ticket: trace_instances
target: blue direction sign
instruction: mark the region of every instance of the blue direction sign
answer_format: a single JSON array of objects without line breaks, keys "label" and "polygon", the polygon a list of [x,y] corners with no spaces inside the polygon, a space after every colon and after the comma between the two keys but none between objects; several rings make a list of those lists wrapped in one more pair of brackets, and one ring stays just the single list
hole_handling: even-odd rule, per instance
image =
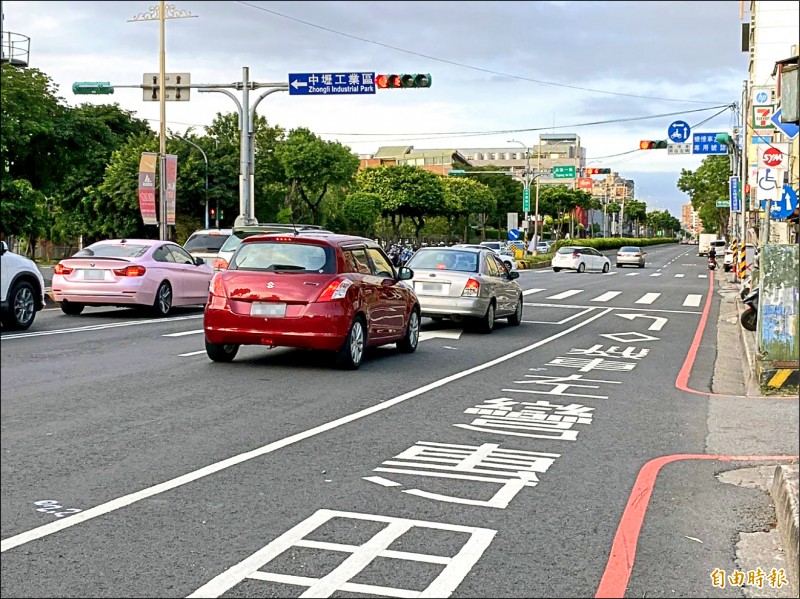
[{"label": "blue direction sign", "polygon": [[782,108],[774,113],[770,121],[790,139],[794,139],[800,131],[800,126],[790,123],[783,123],[779,120],[782,113]]},{"label": "blue direction sign", "polygon": [[731,176],[729,179],[729,200],[730,210],[733,212],[741,212],[741,205],[739,193],[739,178],[736,176]]},{"label": "blue direction sign", "polygon": [[[793,213],[798,204],[798,193],[791,187],[784,184],[780,199],[771,203],[770,217],[776,219],[785,219]],[[766,211],[766,201],[761,201],[761,209]]]},{"label": "blue direction sign", "polygon": [[517,229],[510,229],[508,232],[508,239],[513,241],[518,240],[519,240],[521,235],[519,230]]},{"label": "blue direction sign", "polygon": [[728,153],[728,148],[726,144],[717,143],[716,138],[721,133],[692,133],[693,140],[692,143],[692,154],[723,155]]},{"label": "blue direction sign", "polygon": [[375,94],[374,72],[353,72],[351,73],[310,73],[288,74],[289,95],[335,95],[358,94]]},{"label": "blue direction sign", "polygon": [[674,121],[668,128],[668,137],[671,143],[682,143],[688,141],[691,132],[691,128],[685,121]]}]

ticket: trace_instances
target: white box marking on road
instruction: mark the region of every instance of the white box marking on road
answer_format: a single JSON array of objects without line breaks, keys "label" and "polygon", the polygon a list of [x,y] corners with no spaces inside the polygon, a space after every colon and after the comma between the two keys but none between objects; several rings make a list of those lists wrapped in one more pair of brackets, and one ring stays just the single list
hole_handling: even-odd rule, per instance
[{"label": "white box marking on road", "polygon": [[662,294],[658,293],[647,293],[639,299],[634,303],[641,304],[651,304]]},{"label": "white box marking on road", "polygon": [[609,291],[591,300],[593,302],[605,302],[611,300],[622,293],[619,291]]},{"label": "white box marking on road", "polygon": [[676,274],[675,273],[674,278],[682,278],[686,275],[682,274]]},{"label": "white box marking on road", "polygon": [[580,289],[576,290],[569,290],[549,297],[546,299],[564,299],[575,295],[583,292],[585,290]]},{"label": "white box marking on road", "polygon": [[523,296],[525,296],[533,294],[539,292],[546,290],[544,289],[539,289],[533,288],[535,289],[528,289],[523,291]]},{"label": "white box marking on road", "polygon": [[688,294],[684,302],[683,301],[683,306],[691,306],[695,307],[699,306],[701,301],[702,295],[696,294]]}]

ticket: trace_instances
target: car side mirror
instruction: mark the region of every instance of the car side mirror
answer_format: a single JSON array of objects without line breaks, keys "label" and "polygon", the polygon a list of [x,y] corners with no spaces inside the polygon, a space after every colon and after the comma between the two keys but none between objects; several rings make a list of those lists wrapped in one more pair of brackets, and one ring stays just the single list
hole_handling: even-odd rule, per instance
[{"label": "car side mirror", "polygon": [[404,266],[399,269],[398,280],[411,280],[414,276],[414,271],[410,268]]},{"label": "car side mirror", "polygon": [[203,258],[199,257],[195,257],[194,262],[195,260],[195,265],[199,266],[205,264],[205,260]]},{"label": "car side mirror", "polygon": [[519,278],[519,276],[520,276],[518,271],[510,271],[508,274],[509,279],[512,280]]},{"label": "car side mirror", "polygon": [[5,254],[8,250],[8,246],[5,240],[3,240],[0,244],[0,255],[1,255]]}]

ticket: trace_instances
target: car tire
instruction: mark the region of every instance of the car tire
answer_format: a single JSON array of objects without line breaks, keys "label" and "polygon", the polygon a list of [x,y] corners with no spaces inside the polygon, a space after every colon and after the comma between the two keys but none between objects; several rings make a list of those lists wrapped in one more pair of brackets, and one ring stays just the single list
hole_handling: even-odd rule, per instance
[{"label": "car tire", "polygon": [[586,272],[585,271],[585,263],[580,263],[577,268],[577,272],[580,273]]},{"label": "car tire", "polygon": [[13,287],[8,296],[8,313],[3,315],[3,324],[10,329],[15,330],[25,330],[29,328],[34,321],[36,310],[36,300],[33,286],[28,281],[19,281]]},{"label": "car tire", "polygon": [[490,302],[490,303],[485,314],[478,322],[478,331],[484,334],[490,334],[494,328],[494,324],[496,311],[494,302]]},{"label": "car tire", "polygon": [[419,342],[420,322],[420,317],[419,312],[416,308],[410,313],[404,337],[397,343],[397,349],[403,353],[412,353],[416,351]]},{"label": "car tire", "polygon": [[617,268],[621,268],[621,265],[619,263],[615,263],[615,267]]},{"label": "car tire", "polygon": [[605,273],[609,272],[610,268],[610,263],[606,262],[607,263],[604,263],[602,270],[603,273]]},{"label": "car tire", "polygon": [[561,271],[561,268],[553,267],[553,271],[557,273]]},{"label": "car tire", "polygon": [[516,308],[514,313],[507,318],[509,325],[516,326],[520,325],[522,321],[523,303],[523,297],[519,296]]},{"label": "car tire", "polygon": [[173,303],[173,294],[171,286],[166,280],[159,285],[154,302],[153,309],[157,316],[166,316],[171,312]]},{"label": "car tire", "polygon": [[639,268],[645,268],[645,264],[641,264],[640,263]]},{"label": "car tire", "polygon": [[350,370],[355,370],[359,368],[363,359],[366,342],[366,334],[364,321],[361,316],[357,316],[353,321],[343,344],[337,355],[337,364],[340,368]]},{"label": "car tire", "polygon": [[69,315],[77,315],[81,314],[85,307],[83,304],[71,302],[63,301],[60,306],[63,313]]},{"label": "car tire", "polygon": [[237,344],[221,344],[211,343],[206,338],[205,345],[206,353],[211,360],[215,362],[222,362],[227,363],[232,361],[238,352],[240,346]]}]

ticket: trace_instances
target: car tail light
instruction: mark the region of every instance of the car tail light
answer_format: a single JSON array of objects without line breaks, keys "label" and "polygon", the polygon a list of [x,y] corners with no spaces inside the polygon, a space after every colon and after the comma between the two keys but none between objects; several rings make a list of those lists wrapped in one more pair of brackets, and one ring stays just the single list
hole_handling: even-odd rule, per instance
[{"label": "car tail light", "polygon": [[123,268],[113,269],[114,274],[120,276],[131,277],[144,276],[146,269],[144,266],[138,265],[133,265]]},{"label": "car tail light", "polygon": [[636,253],[635,255],[634,253],[634,257],[641,257],[641,254],[640,253]]},{"label": "car tail light", "polygon": [[215,258],[212,263],[213,270],[225,270],[229,267],[228,261],[222,258]]},{"label": "car tail light", "polygon": [[350,279],[340,278],[332,281],[322,292],[317,301],[322,302],[330,301],[344,298],[347,291],[353,283]]},{"label": "car tail light", "polygon": [[55,266],[54,270],[54,274],[62,275],[66,275],[72,273],[74,269],[63,265],[63,264],[59,263]]},{"label": "car tail light", "polygon": [[480,284],[476,279],[470,278],[467,282],[461,296],[474,297],[479,296]]},{"label": "car tail light", "polygon": [[227,298],[226,292],[223,283],[222,278],[219,273],[215,274],[209,284],[209,289],[210,295],[223,298]]},{"label": "car tail light", "polygon": [[578,252],[573,252],[572,254],[572,258],[575,259],[577,259],[581,257],[581,254]]}]

